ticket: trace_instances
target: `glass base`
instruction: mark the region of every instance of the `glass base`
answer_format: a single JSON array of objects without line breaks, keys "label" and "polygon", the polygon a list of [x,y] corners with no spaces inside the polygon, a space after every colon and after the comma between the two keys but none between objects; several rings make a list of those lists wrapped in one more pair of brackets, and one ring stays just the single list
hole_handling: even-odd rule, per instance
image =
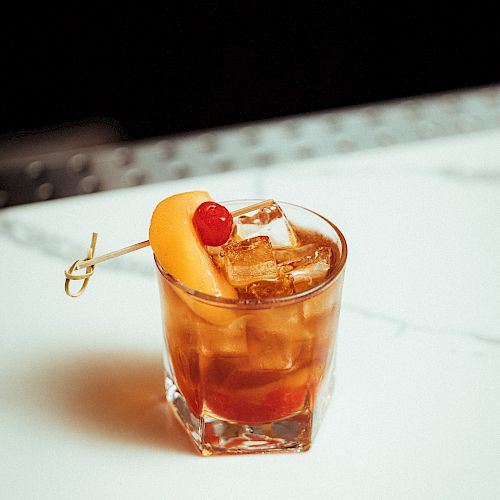
[{"label": "glass base", "polygon": [[208,415],[203,415],[199,418],[193,415],[189,409],[184,398],[173,381],[167,376],[165,381],[167,401],[202,455],[206,456],[215,455],[288,452],[303,452],[308,450],[311,445],[312,413],[307,407],[286,418],[262,424],[248,424],[227,421]]}]

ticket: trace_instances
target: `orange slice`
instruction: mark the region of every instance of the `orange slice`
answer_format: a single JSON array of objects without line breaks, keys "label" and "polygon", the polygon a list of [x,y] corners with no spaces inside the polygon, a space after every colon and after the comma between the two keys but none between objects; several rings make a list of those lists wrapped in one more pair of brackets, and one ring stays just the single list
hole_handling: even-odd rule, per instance
[{"label": "orange slice", "polygon": [[[150,226],[149,235],[150,244],[156,257],[162,268],[186,286],[211,296],[238,299],[237,292],[214,263],[200,240],[192,222],[193,213],[201,203],[212,200],[209,194],[203,191],[194,191],[174,195],[165,199],[158,204],[153,213]],[[221,308],[210,306],[194,307],[195,299],[182,292],[182,297],[193,310],[209,321],[218,323],[213,313],[207,314],[211,318],[206,317],[208,309],[222,312]],[[221,321],[224,322],[222,316],[226,316],[221,313]],[[204,305],[198,301],[199,306]]]}]

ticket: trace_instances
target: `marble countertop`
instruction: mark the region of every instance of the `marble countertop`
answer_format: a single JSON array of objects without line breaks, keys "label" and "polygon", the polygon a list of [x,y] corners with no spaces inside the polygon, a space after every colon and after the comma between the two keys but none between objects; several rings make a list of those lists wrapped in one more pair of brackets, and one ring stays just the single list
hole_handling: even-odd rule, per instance
[{"label": "marble countertop", "polygon": [[[366,499],[499,499],[500,493],[500,128],[411,143],[195,177],[5,209],[0,212],[0,243],[2,298],[0,304],[1,498],[95,499],[100,498],[246,499],[311,498]],[[63,270],[84,253],[92,231],[100,233],[96,250],[99,254],[146,238],[151,211],[159,200],[173,193],[193,189],[207,189],[215,199],[272,197],[304,205],[329,217],[344,231],[350,247],[340,328],[336,393],[312,449],[305,454],[203,458],[197,455],[163,403],[159,301],[150,248],[99,266],[84,296],[72,301],[63,292]]]}]

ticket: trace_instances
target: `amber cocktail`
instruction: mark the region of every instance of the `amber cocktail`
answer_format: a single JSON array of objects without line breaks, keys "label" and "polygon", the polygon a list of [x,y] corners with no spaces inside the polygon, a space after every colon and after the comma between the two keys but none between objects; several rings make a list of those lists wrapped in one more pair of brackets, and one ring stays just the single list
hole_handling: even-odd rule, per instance
[{"label": "amber cocktail", "polygon": [[[213,259],[237,290],[238,298],[214,297],[190,288],[163,270],[157,262],[164,325],[166,384],[167,399],[203,455],[308,450],[317,431],[332,393],[334,382],[335,347],[347,246],[343,235],[331,222],[316,213],[294,205],[279,203],[291,224],[291,232],[284,233],[281,219],[273,226],[275,218],[270,211],[253,214],[239,218],[231,241],[219,248],[207,248]],[[230,210],[250,204],[252,200],[223,203]]]}]

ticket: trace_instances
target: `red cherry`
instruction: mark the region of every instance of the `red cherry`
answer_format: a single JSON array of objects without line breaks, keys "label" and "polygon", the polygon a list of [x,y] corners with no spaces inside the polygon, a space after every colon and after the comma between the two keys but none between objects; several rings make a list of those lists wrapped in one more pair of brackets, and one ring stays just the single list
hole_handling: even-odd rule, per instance
[{"label": "red cherry", "polygon": [[227,242],[232,231],[233,223],[233,218],[230,212],[223,206],[214,202],[203,202],[196,210],[193,216],[193,223],[203,244],[211,246],[219,246]]}]

